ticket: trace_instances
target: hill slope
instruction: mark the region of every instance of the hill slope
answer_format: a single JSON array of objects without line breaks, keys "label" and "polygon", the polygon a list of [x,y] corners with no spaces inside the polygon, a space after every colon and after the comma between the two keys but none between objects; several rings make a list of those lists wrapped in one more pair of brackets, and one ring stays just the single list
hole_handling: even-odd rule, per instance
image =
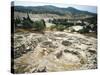
[{"label": "hill slope", "polygon": [[50,5],[46,5],[44,6],[14,6],[14,10],[20,12],[28,12],[38,14],[40,14],[43,13],[41,14],[46,13],[54,14],[63,15],[68,14],[72,14],[79,15],[77,14],[89,15],[93,15],[95,14],[87,11],[85,11],[79,10],[75,8],[71,7],[66,8],[62,8]]}]

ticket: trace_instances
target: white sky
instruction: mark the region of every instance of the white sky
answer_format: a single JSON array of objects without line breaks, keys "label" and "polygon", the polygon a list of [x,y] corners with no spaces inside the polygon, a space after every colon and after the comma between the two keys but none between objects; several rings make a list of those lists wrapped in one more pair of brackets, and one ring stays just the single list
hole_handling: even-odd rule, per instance
[{"label": "white sky", "polygon": [[38,2],[24,1],[15,1],[14,4],[20,6],[38,6],[49,5],[53,5],[54,6],[67,8],[68,7],[73,7],[77,9],[91,12],[96,13],[97,11],[97,7],[96,6],[92,6],[80,5],[72,5],[61,3],[63,4],[59,3],[52,3],[42,2]]}]

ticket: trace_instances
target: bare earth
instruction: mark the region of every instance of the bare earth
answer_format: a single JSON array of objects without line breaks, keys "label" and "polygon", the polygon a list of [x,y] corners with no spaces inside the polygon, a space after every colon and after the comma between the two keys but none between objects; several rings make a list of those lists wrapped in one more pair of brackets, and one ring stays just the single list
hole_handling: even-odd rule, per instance
[{"label": "bare earth", "polygon": [[[51,31],[46,31],[45,34],[33,33],[15,33],[14,36],[14,51],[18,51],[22,52],[21,56],[15,58],[14,61],[14,67],[15,73],[25,73],[42,72],[51,72],[60,71],[77,70],[95,69],[97,68],[97,39],[93,37],[91,37],[76,33],[70,33],[55,31],[49,32]],[[16,52],[15,55],[17,55]]]}]

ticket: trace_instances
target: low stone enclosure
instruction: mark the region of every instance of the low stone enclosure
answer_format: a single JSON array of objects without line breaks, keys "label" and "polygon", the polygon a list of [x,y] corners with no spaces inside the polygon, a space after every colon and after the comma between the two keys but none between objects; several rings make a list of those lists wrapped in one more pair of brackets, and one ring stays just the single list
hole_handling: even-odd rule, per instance
[{"label": "low stone enclosure", "polygon": [[49,32],[51,31],[46,31],[45,34],[33,33],[15,33],[14,36],[14,64],[12,68],[13,69],[15,70],[15,73],[26,73],[43,72],[53,72],[60,71],[77,70],[95,69],[97,68],[97,39],[93,37],[86,36],[78,33],[70,33],[55,31]]}]

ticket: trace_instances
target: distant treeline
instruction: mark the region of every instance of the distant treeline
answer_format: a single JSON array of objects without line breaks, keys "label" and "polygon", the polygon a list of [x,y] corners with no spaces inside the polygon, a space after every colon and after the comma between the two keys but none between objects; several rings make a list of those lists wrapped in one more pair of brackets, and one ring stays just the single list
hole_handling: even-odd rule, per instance
[{"label": "distant treeline", "polygon": [[51,29],[56,28],[57,30],[61,30],[62,31],[67,28],[69,27],[78,25],[83,26],[83,30],[78,31],[84,33],[85,32],[89,32],[91,29],[93,32],[97,32],[97,15],[96,15],[93,17],[82,19],[55,19],[55,17],[52,21],[50,18],[49,22],[54,24],[57,26],[52,26]]},{"label": "distant treeline", "polygon": [[[84,25],[84,22],[87,22],[91,24],[97,24],[97,15],[95,15],[95,16],[83,19],[73,19],[75,18],[71,19],[58,19],[54,18],[53,20],[49,19],[49,22],[52,23],[56,24],[59,25],[57,24],[68,25],[74,25],[74,22],[76,22],[76,25]],[[79,21],[81,22],[78,22]]]}]

